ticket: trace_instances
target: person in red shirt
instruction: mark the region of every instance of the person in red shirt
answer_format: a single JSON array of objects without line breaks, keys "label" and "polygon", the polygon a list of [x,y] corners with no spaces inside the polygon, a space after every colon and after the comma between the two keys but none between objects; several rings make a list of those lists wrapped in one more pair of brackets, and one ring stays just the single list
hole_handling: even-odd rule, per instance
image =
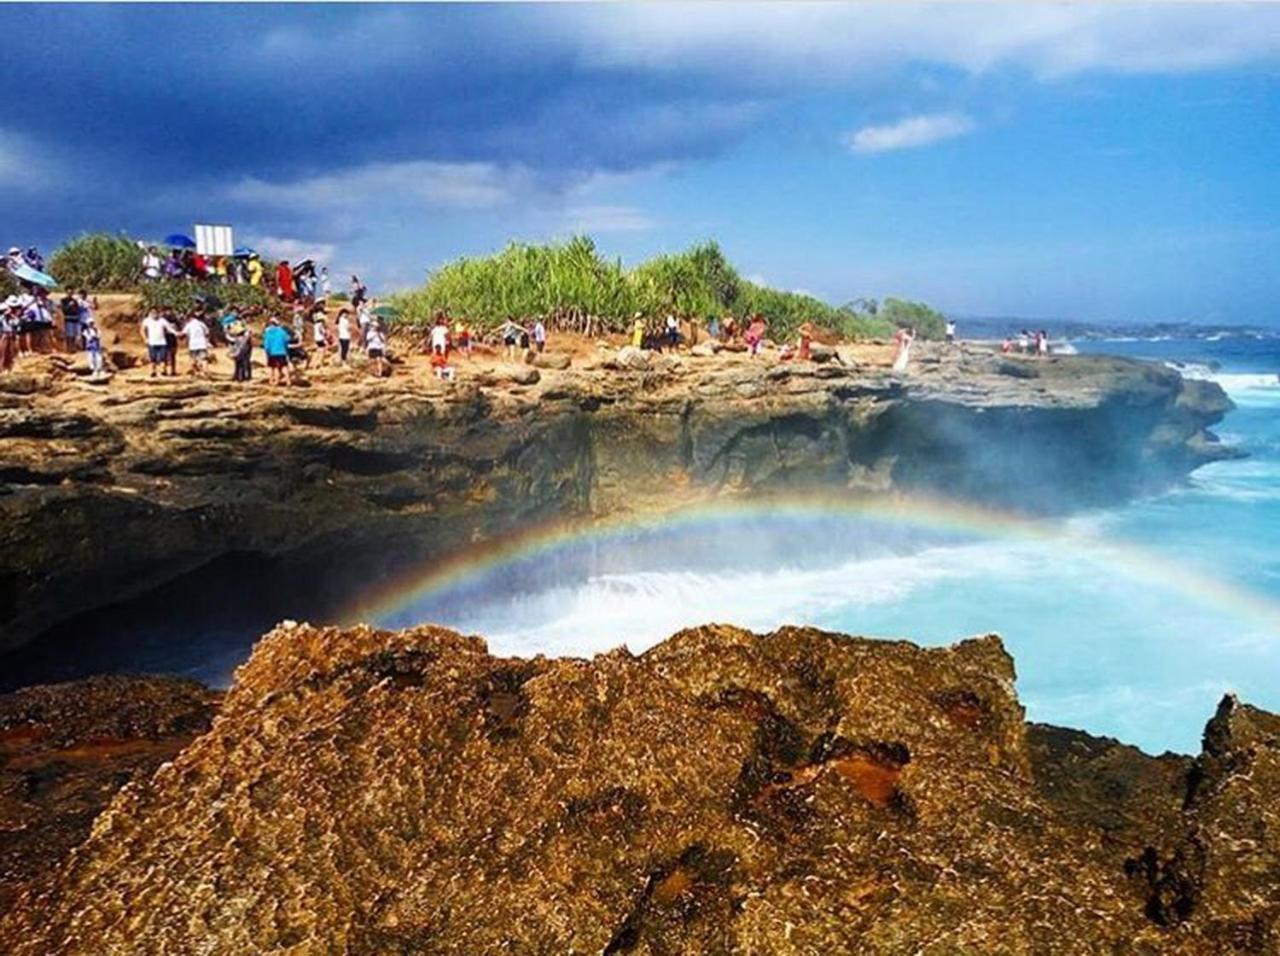
[{"label": "person in red shirt", "polygon": [[287,260],[281,260],[277,267],[277,286],[279,297],[286,302],[293,301],[295,295],[292,271]]}]

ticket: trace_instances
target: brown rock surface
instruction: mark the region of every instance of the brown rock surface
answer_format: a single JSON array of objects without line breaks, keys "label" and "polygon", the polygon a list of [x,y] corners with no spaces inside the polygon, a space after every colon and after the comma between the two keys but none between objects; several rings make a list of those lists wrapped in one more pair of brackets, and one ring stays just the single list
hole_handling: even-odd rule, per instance
[{"label": "brown rock surface", "polygon": [[67,853],[87,836],[93,820],[122,786],[134,779],[145,780],[163,762],[171,759],[197,735],[207,730],[221,695],[190,681],[155,678],[100,677],[72,683],[30,688],[0,697],[0,912],[7,910],[21,889],[35,886],[50,876]]},{"label": "brown rock surface", "polygon": [[16,954],[173,952],[522,953],[1199,953],[1276,951],[1277,718],[1227,699],[1206,732],[1206,751],[1193,766],[1048,728],[1026,729],[1013,688],[1013,665],[995,636],[934,650],[787,627],[763,637],[723,625],[687,630],[636,658],[620,650],[589,660],[493,659],[480,640],[429,627],[401,632],[282,625],[263,640],[238,675],[212,728],[149,779],[124,788],[56,874],[0,920],[0,948]]}]

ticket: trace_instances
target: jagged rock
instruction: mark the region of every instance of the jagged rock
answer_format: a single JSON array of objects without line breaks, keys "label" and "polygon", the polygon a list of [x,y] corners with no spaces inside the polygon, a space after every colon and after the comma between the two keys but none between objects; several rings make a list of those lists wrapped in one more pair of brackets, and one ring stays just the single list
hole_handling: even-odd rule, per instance
[{"label": "jagged rock", "polygon": [[619,350],[614,360],[614,364],[620,369],[640,371],[647,370],[650,366],[650,352],[628,345]]},{"label": "jagged rock", "polygon": [[[995,636],[932,649],[788,627],[762,637],[725,625],[686,630],[636,658],[621,649],[589,660],[494,659],[479,640],[440,630],[319,629],[287,621],[259,643],[209,728],[168,763],[119,791],[78,849],[24,847],[52,865],[0,918],[0,948],[13,955],[147,952],[716,953],[1274,953],[1277,921],[1275,829],[1280,718],[1229,701],[1210,724],[1199,772],[1048,727],[1029,748],[1011,662]],[[1181,777],[1191,796],[1183,807],[1170,807],[1166,788]],[[1141,847],[1147,836],[1168,838],[1172,849]]]},{"label": "jagged rock", "polygon": [[542,353],[532,352],[531,364],[539,368],[555,370],[563,370],[569,368],[571,364],[571,357],[568,353],[546,352]]}]

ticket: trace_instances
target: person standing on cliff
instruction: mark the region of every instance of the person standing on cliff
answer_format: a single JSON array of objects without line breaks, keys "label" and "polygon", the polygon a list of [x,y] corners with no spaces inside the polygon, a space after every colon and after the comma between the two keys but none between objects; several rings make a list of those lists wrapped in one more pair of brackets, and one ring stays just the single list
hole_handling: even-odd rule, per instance
[{"label": "person standing on cliff", "polygon": [[277,291],[280,299],[287,302],[292,302],[295,297],[293,275],[291,268],[287,260],[281,260],[277,267],[276,274]]},{"label": "person standing on cliff", "polygon": [[339,310],[336,322],[336,329],[340,364],[346,367],[352,339],[350,314],[348,309],[344,307]]},{"label": "person standing on cliff", "polygon": [[318,305],[312,313],[313,329],[313,341],[314,349],[319,359],[319,365],[324,367],[328,362],[329,335],[325,310]]},{"label": "person standing on cliff", "polygon": [[386,338],[380,322],[375,319],[369,326],[366,334],[365,343],[366,352],[374,370],[375,376],[384,377],[389,369],[386,359]]},{"label": "person standing on cliff", "polygon": [[21,308],[17,296],[8,296],[3,305],[3,309],[0,313],[0,371],[9,372],[13,367],[17,351],[18,330],[21,319]]},{"label": "person standing on cliff", "polygon": [[263,347],[267,360],[270,384],[274,386],[282,382],[287,386],[292,384],[289,362],[289,333],[273,314],[263,335]]},{"label": "person standing on cliff", "polygon": [[150,366],[150,378],[156,378],[158,368],[167,366],[168,350],[168,332],[175,331],[170,322],[163,316],[153,311],[145,316],[141,323],[141,332],[147,347]]},{"label": "person standing on cliff", "polygon": [[948,319],[945,324],[945,340],[948,345],[952,345],[955,344],[956,338],[956,323],[952,320]]},{"label": "person standing on cliff", "polygon": [[92,315],[88,315],[82,323],[82,337],[89,363],[92,381],[100,381],[105,375],[102,340],[100,331]]},{"label": "person standing on cliff", "polygon": [[915,338],[915,329],[899,328],[893,337],[898,349],[891,371],[897,373],[905,373],[908,367],[911,346]]},{"label": "person standing on cliff", "polygon": [[758,314],[753,317],[745,335],[745,341],[749,348],[749,353],[752,358],[758,355],[766,332],[766,324],[762,316]]},{"label": "person standing on cliff", "polygon": [[239,382],[247,382],[251,380],[252,368],[252,334],[248,326],[243,322],[238,322],[230,333],[231,353],[234,365],[233,380]]},{"label": "person standing on cliff", "polygon": [[502,337],[506,352],[507,361],[515,361],[517,346],[522,330],[519,324],[509,316],[499,330]]},{"label": "person standing on cliff", "polygon": [[193,313],[183,327],[180,334],[186,338],[190,361],[190,375],[204,376],[209,347],[209,329],[198,313]]}]

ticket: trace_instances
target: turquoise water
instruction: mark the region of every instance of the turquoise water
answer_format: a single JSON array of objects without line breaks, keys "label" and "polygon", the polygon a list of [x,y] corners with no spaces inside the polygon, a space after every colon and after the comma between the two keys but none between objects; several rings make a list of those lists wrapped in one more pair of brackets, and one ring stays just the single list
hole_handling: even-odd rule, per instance
[{"label": "turquoise water", "polygon": [[637,653],[682,627],[718,620],[764,630],[787,622],[934,644],[994,631],[1001,634],[1018,665],[1018,690],[1031,718],[1114,736],[1151,750],[1196,751],[1205,720],[1226,690],[1271,710],[1280,710],[1280,383],[1280,342],[1231,339],[1217,342],[1095,342],[1090,349],[1194,364],[1187,373],[1218,379],[1238,405],[1217,431],[1249,452],[1250,458],[1200,468],[1187,487],[1121,507],[1073,516],[1031,535],[999,526],[987,531],[842,515],[733,515],[574,542],[470,576],[383,615],[381,624],[400,626],[431,620],[486,635],[495,653],[586,655],[624,643]]}]

